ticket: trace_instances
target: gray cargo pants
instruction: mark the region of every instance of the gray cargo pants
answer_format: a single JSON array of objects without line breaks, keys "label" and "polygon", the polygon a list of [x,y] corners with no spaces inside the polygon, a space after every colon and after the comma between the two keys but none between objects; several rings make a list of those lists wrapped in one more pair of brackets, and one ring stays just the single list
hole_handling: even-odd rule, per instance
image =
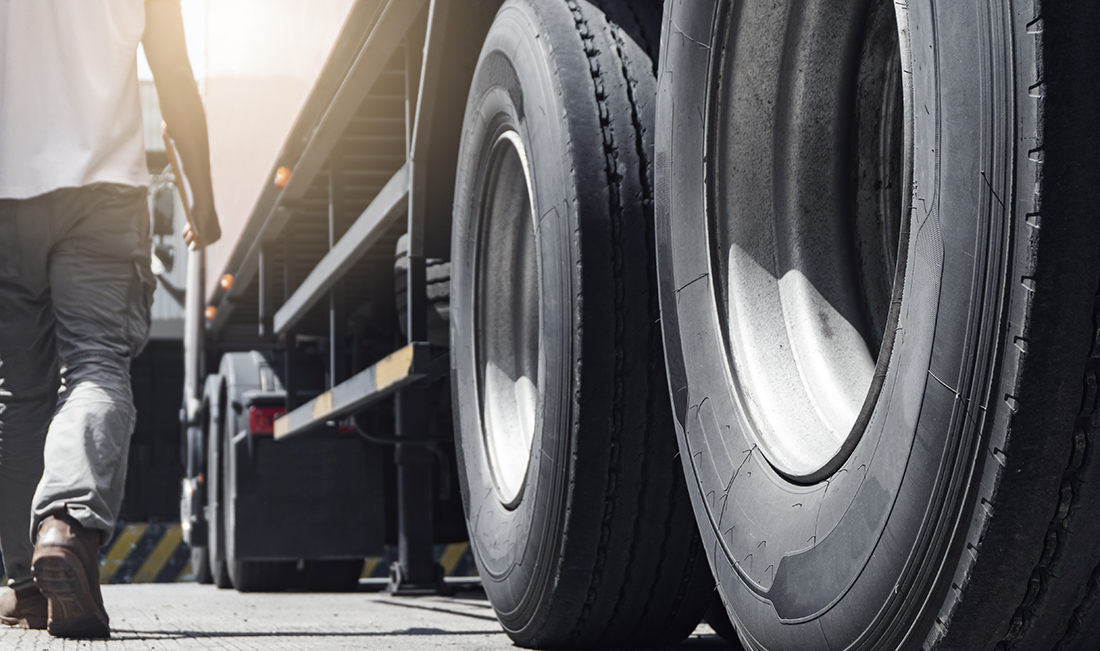
[{"label": "gray cargo pants", "polygon": [[83,525],[101,531],[104,543],[112,532],[122,500],[129,444],[136,419],[129,374],[130,361],[148,341],[149,310],[156,281],[150,270],[149,222],[145,188],[105,184],[66,188],[23,200],[0,199],[0,549],[12,587],[29,584],[33,539],[43,518],[62,508]]}]

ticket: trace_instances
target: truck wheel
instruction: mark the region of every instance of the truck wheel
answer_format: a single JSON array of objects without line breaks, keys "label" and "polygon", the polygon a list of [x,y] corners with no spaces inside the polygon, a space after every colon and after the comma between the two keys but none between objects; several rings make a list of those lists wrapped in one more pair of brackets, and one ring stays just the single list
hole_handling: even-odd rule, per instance
[{"label": "truck wheel", "polygon": [[[234,553],[230,541],[236,526],[234,510],[226,498],[222,512],[224,518],[223,529],[226,542],[224,563],[231,586],[242,592],[269,592],[285,590],[292,584],[297,563],[290,561],[251,561],[239,560]],[[223,439],[223,459],[222,478],[232,477],[229,464],[235,463],[230,449],[232,437],[226,435]],[[226,490],[223,494],[228,499],[229,491],[229,482],[224,480]]]},{"label": "truck wheel", "polygon": [[646,44],[656,45],[658,11],[646,3],[563,1],[508,1],[498,13],[484,43],[469,94],[458,161],[452,247],[451,358],[461,485],[470,539],[484,587],[506,632],[520,645],[544,648],[594,646],[662,646],[674,644],[691,632],[707,607],[713,586],[678,466],[664,375],[651,252],[651,156],[654,74]]},{"label": "truck wheel", "polygon": [[1098,49],[1100,5],[1045,2],[734,2],[727,0],[674,0],[666,10],[657,114],[657,240],[663,332],[681,455],[698,521],[718,585],[741,637],[750,649],[1093,649],[1100,646],[1100,456],[1097,451],[1100,362],[1100,220]]},{"label": "truck wheel", "polygon": [[219,588],[226,589],[233,587],[228,571],[225,553],[225,531],[223,513],[225,503],[225,486],[221,461],[223,445],[223,433],[226,429],[227,403],[224,382],[219,378],[213,383],[207,385],[215,387],[215,392],[210,401],[210,424],[206,448],[207,454],[207,499],[206,514],[208,538],[207,550],[213,583]]},{"label": "truck wheel", "polygon": [[190,551],[190,561],[195,581],[200,584],[210,584],[214,583],[214,579],[211,567],[209,555],[207,547],[192,547]]},{"label": "truck wheel", "polygon": [[225,564],[231,585],[241,592],[266,592],[284,590],[292,584],[296,562],[292,561],[242,560],[238,558],[235,548],[237,520],[234,479],[245,465],[237,458],[238,448],[233,445],[235,435],[248,429],[248,416],[243,409],[245,392],[259,390],[282,391],[281,382],[261,353],[251,351],[224,354],[219,367],[219,373],[224,379],[224,400],[222,410],[220,483],[222,487],[220,495]]},{"label": "truck wheel", "polygon": [[184,525],[184,542],[190,545],[190,563],[195,581],[200,584],[213,584],[213,578],[209,554],[209,531],[205,511],[208,502],[206,472],[207,456],[206,452],[211,430],[211,402],[216,396],[217,376],[208,376],[203,393],[200,426],[186,428],[181,443],[181,458],[186,460],[185,477],[190,490],[181,490],[181,521]]}]

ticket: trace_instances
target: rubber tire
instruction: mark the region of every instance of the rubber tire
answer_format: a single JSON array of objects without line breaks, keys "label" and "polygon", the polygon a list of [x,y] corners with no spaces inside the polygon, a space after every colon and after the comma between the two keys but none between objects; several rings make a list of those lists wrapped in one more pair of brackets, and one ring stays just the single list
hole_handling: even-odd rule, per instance
[{"label": "rubber tire", "polygon": [[299,571],[297,579],[297,587],[303,590],[313,592],[349,592],[357,589],[364,564],[364,559],[337,559],[333,560],[318,560],[306,561]]},{"label": "rubber tire", "polygon": [[201,547],[192,547],[190,551],[190,561],[195,581],[200,584],[207,585],[215,583],[211,568],[209,555],[207,546]]},{"label": "rubber tire", "polygon": [[[425,261],[426,269],[426,278],[428,342],[445,348],[449,343],[450,262],[432,258]],[[404,234],[398,240],[395,248],[394,271],[394,291],[399,330],[402,336],[407,336],[407,280],[408,258],[408,234]]]},{"label": "rubber tire", "polygon": [[207,386],[213,386],[215,391],[209,402],[211,409],[207,448],[207,520],[208,543],[206,547],[209,560],[211,575],[214,584],[220,589],[229,589],[233,587],[225,557],[225,530],[222,512],[225,504],[222,457],[223,451],[223,435],[227,406],[224,383],[218,375],[216,381]]},{"label": "rubber tire", "polygon": [[[653,67],[635,18],[653,10],[652,45],[660,15],[650,3],[602,2],[607,14],[586,1],[507,1],[489,30],[471,86],[459,153],[452,246],[451,358],[460,480],[470,538],[483,586],[506,632],[518,645],[542,648],[673,645],[692,632],[708,605],[713,585],[699,541],[682,477],[674,461],[676,452],[665,388],[652,263],[651,170]],[[518,504],[510,510],[498,499],[483,447],[474,344],[475,276],[481,171],[498,132],[513,128],[525,147],[532,179],[541,304],[539,394],[532,456]]]},{"label": "rubber tire", "polygon": [[729,616],[718,592],[716,591],[707,610],[704,617],[704,621],[714,630],[716,634],[731,644],[734,649],[742,650],[743,648],[737,635],[736,629]]},{"label": "rubber tire", "polygon": [[913,79],[913,210],[899,333],[872,423],[841,470],[823,482],[796,486],[775,472],[744,429],[715,316],[716,304],[707,239],[707,153],[717,57],[728,51],[719,35],[730,1],[674,0],[665,10],[657,126],[657,216],[662,318],[681,457],[705,544],[733,620],[749,649],[797,650],[854,649],[1100,649],[1100,456],[1097,451],[1100,368],[1100,220],[1100,152],[1097,69],[1100,10],[1096,4],[1019,1],[976,3],[898,2],[911,43],[911,60],[902,63]]},{"label": "rubber tire", "polygon": [[[235,559],[228,550],[228,544],[224,563],[231,586],[242,592],[272,592],[285,590],[293,584],[296,561],[244,561]],[[231,437],[225,436],[223,440],[223,458],[222,477],[230,476],[229,465],[234,457],[230,454]],[[232,510],[225,507],[222,511],[222,530],[228,538],[235,525],[231,522]]]},{"label": "rubber tire", "polygon": [[[285,590],[293,584],[296,561],[238,560],[232,547],[236,526],[234,502],[228,498],[234,489],[229,479],[234,476],[233,468],[243,465],[236,457],[237,452],[232,443],[233,434],[248,429],[247,414],[223,407],[220,478],[222,486],[221,526],[224,538],[224,556],[229,580],[239,592],[269,592]],[[222,405],[243,405],[242,395],[248,390],[283,391],[281,381],[264,355],[256,351],[227,353],[223,356],[219,366],[219,374],[224,378],[226,399]]]}]

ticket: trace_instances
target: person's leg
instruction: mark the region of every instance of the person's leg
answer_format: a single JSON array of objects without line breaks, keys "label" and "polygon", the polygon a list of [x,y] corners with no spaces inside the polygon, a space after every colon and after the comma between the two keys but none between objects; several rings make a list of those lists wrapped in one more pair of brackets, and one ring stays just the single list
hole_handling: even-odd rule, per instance
[{"label": "person's leg", "polygon": [[48,262],[49,283],[56,322],[56,338],[62,374],[60,403],[49,427],[44,448],[44,472],[34,498],[32,534],[36,541],[32,562],[33,579],[49,602],[48,631],[55,636],[83,638],[110,636],[109,621],[100,593],[97,551],[112,532],[122,501],[129,445],[136,418],[129,376],[130,361],[146,343],[149,327],[149,310],[155,282],[151,274],[148,214],[145,189],[98,185],[66,191]]},{"label": "person's leg", "polygon": [[60,404],[49,427],[44,450],[45,470],[34,499],[34,532],[45,518],[61,511],[84,527],[99,531],[101,544],[111,535],[122,500],[129,444],[136,417],[130,383],[129,364],[148,339],[150,305],[155,282],[150,269],[149,222],[145,188],[97,185],[70,191],[66,208],[70,216],[56,235],[48,266],[49,280],[57,323],[56,335],[63,382]]},{"label": "person's leg", "polygon": [[33,547],[30,535],[32,499],[43,471],[43,442],[57,399],[58,377],[54,339],[54,319],[50,296],[46,261],[50,245],[49,200],[41,197],[27,200],[0,200],[0,547],[10,584],[16,591],[32,586],[31,559]]}]

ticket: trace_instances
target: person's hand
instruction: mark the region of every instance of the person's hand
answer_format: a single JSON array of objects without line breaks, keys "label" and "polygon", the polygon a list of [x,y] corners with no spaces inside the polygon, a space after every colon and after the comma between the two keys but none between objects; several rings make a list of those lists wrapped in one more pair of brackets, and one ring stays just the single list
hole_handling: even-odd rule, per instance
[{"label": "person's hand", "polygon": [[190,222],[185,227],[183,233],[184,239],[190,250],[198,250],[216,242],[221,236],[220,224],[214,207],[210,205],[196,204],[191,211],[191,221],[197,225],[198,232],[194,232]]},{"label": "person's hand", "polygon": [[142,40],[147,60],[153,75],[162,115],[173,140],[178,157],[176,173],[183,175],[176,183],[185,183],[190,189],[189,196],[194,203],[190,213],[192,227],[184,228],[183,236],[190,250],[198,250],[215,242],[222,236],[214,206],[207,127],[203,105],[188,58],[181,11],[179,1],[171,2],[147,2],[145,8],[146,25]]}]

